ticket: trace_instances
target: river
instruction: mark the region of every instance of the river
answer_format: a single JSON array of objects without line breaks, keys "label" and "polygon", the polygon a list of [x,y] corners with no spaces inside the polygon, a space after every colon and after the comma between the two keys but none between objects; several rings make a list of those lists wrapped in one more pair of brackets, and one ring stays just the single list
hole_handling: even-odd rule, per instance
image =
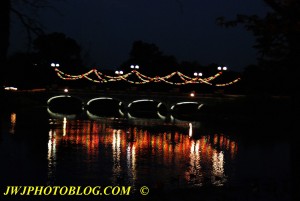
[{"label": "river", "polygon": [[[261,137],[266,130],[258,127],[252,135],[247,132],[248,129],[240,129],[220,124],[207,124],[196,121],[183,121],[179,120],[167,121],[159,119],[146,119],[90,118],[86,116],[80,118],[64,116],[54,116],[47,112],[46,107],[25,109],[16,111],[7,111],[0,114],[1,119],[0,152],[1,190],[10,185],[18,186],[23,185],[65,185],[69,186],[122,185],[132,186],[133,190],[136,194],[141,186],[147,186],[154,191],[173,192],[179,189],[236,189],[229,195],[237,200],[253,199],[256,190],[260,190],[259,196],[264,200],[275,198],[288,201],[291,172],[290,168],[290,143],[288,139],[284,138]],[[214,197],[213,193],[207,199]]]}]

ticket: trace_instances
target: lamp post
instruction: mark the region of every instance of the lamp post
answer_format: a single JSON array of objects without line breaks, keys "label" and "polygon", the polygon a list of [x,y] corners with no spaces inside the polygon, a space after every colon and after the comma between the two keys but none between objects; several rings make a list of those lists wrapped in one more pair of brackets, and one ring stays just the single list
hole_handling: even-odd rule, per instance
[{"label": "lamp post", "polygon": [[123,75],[123,71],[121,69],[120,71],[116,70],[115,73],[117,75]]},{"label": "lamp post", "polygon": [[225,71],[229,69],[225,66],[221,67],[223,66],[218,66],[217,70],[218,69],[220,71]]},{"label": "lamp post", "polygon": [[[194,75],[196,77],[202,77],[203,75],[203,73],[201,72],[194,72],[193,76]],[[190,97],[195,97],[196,94],[195,91],[193,91],[190,93]]]},{"label": "lamp post", "polygon": [[204,75],[200,72],[194,72],[194,76],[197,77],[202,77]]},{"label": "lamp post", "polygon": [[58,63],[54,63],[54,62],[49,65],[52,67],[56,67],[56,68],[60,67],[60,64]]},{"label": "lamp post", "polygon": [[139,65],[131,65],[130,68],[133,69],[139,69]]}]

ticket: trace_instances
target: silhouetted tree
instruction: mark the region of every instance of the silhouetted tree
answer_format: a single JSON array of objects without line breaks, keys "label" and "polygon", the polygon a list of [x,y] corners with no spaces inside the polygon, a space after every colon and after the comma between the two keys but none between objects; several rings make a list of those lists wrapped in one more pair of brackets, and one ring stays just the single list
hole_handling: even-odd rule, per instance
[{"label": "silhouetted tree", "polygon": [[0,91],[2,88],[4,71],[3,70],[4,66],[6,66],[7,53],[9,45],[9,33],[10,25],[9,27],[10,21],[10,9],[11,5],[10,4],[10,0],[2,0],[0,4],[0,26],[1,34],[0,41],[1,39],[0,46],[0,84],[1,88]]},{"label": "silhouetted tree", "polygon": [[122,65],[123,68],[130,71],[130,66],[133,65],[139,65],[140,67],[139,71],[146,73],[150,75],[163,75],[169,72],[175,71],[178,65],[175,57],[173,56],[164,55],[160,50],[157,45],[156,45],[152,43],[148,43],[141,41],[135,41],[132,46],[132,48],[130,54],[130,58],[125,62]]},{"label": "silhouetted tree", "polygon": [[4,69],[5,73],[5,84],[9,86],[14,86],[23,89],[35,87],[40,87],[41,81],[43,81],[47,80],[48,76],[46,77],[42,77],[38,74],[40,74],[38,66],[34,63],[35,59],[33,54],[29,53],[24,53],[20,52],[13,55],[9,58],[8,57],[7,68]]},{"label": "silhouetted tree", "polygon": [[251,74],[254,70],[249,69],[250,67],[246,70],[246,76],[253,76],[253,82],[257,80],[257,76],[263,75],[265,81],[259,84],[266,90],[275,93],[279,92],[284,93],[290,92],[297,90],[295,87],[296,81],[299,77],[300,55],[300,2],[297,0],[263,0],[272,10],[263,17],[259,17],[256,15],[246,16],[248,15],[238,15],[236,19],[228,22],[223,16],[217,19],[219,24],[228,27],[235,26],[242,23],[248,31],[252,32],[256,39],[256,43],[254,46],[258,51],[258,68],[255,68],[256,74]]},{"label": "silhouetted tree", "polygon": [[0,28],[1,32],[0,45],[0,87],[3,83],[4,73],[3,67],[7,65],[7,54],[9,46],[10,26],[11,18],[11,14],[14,14],[20,21],[24,26],[26,30],[29,41],[30,42],[32,38],[32,33],[38,35],[43,33],[42,26],[38,22],[34,16],[30,15],[29,16],[27,11],[20,9],[25,7],[31,9],[31,14],[36,13],[40,8],[51,7],[47,4],[51,1],[43,0],[2,0],[0,3]]},{"label": "silhouetted tree", "polygon": [[[81,49],[75,40],[67,37],[62,33],[51,33],[53,34],[44,35],[40,36],[32,42],[35,48],[35,52],[25,53],[20,52],[13,55],[8,59],[7,68],[5,68],[5,84],[11,84],[15,86],[23,86],[18,88],[41,87],[48,87],[55,83],[56,84],[61,83],[59,84],[66,83],[58,78],[52,66],[50,66],[51,62],[59,63],[60,67],[59,68],[72,74],[74,74],[85,71],[87,69],[82,69],[80,53]],[[79,81],[71,83],[69,82],[67,83],[73,85],[79,84],[77,85],[83,84]]]},{"label": "silhouetted tree", "polygon": [[52,62],[59,63],[61,69],[68,71],[66,72],[75,73],[82,72],[81,46],[73,39],[69,37],[62,33],[52,33],[50,34],[40,36],[33,41],[33,46],[36,52],[38,61],[39,59],[39,64],[44,66],[49,67]]},{"label": "silhouetted tree", "polygon": [[226,21],[224,17],[221,17],[217,19],[220,24],[226,27],[235,26],[239,24],[243,24],[246,28],[248,30],[252,32],[256,38],[256,43],[254,47],[257,48],[259,55],[259,59],[265,61],[271,60],[280,61],[287,58],[293,59],[293,62],[299,62],[300,50],[300,2],[297,0],[263,0],[272,10],[266,14],[263,18],[259,17],[256,15],[246,16],[248,15],[237,15],[236,19],[232,21]]}]

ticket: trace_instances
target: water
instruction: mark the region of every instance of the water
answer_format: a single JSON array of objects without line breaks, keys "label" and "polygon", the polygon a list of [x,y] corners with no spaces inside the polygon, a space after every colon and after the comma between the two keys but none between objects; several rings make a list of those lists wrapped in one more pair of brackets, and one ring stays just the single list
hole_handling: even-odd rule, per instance
[{"label": "water", "polygon": [[241,192],[249,188],[259,188],[266,192],[264,196],[272,197],[274,193],[272,187],[276,188],[280,194],[281,198],[286,198],[289,190],[290,168],[290,146],[288,140],[268,139],[263,141],[257,134],[260,130],[251,137],[243,138],[245,130],[233,129],[226,127],[208,127],[200,122],[177,121],[169,122],[151,119],[136,119],[132,120],[101,118],[97,119],[66,117],[51,116],[44,108],[22,110],[24,111],[1,113],[0,161],[1,165],[1,188],[10,185],[129,185],[137,192],[140,187],[146,185],[153,189],[163,189],[166,193],[178,189],[201,189],[209,187],[232,188],[239,189],[240,194],[233,195],[237,197],[244,196]]}]

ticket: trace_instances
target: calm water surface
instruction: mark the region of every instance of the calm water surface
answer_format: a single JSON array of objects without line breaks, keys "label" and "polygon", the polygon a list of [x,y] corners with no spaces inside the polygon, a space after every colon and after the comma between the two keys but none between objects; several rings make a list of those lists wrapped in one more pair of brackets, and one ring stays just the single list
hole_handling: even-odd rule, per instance
[{"label": "calm water surface", "polygon": [[[125,120],[104,118],[92,119],[85,117],[79,119],[61,116],[57,117],[51,116],[44,108],[17,112],[7,112],[1,114],[1,137],[0,141],[1,185],[62,185],[131,185],[135,190],[142,186],[147,185],[153,188],[162,188],[168,190],[180,188],[199,188],[207,186],[244,186],[257,182],[262,186],[271,183],[283,189],[288,183],[290,172],[289,159],[290,161],[289,143],[284,140],[269,139],[264,143],[258,143],[260,139],[257,134],[250,140],[245,140],[243,131],[221,128],[213,128],[204,126],[201,122],[194,122],[182,121],[166,122],[162,120],[144,119]],[[256,132],[260,132],[259,127]]]}]

